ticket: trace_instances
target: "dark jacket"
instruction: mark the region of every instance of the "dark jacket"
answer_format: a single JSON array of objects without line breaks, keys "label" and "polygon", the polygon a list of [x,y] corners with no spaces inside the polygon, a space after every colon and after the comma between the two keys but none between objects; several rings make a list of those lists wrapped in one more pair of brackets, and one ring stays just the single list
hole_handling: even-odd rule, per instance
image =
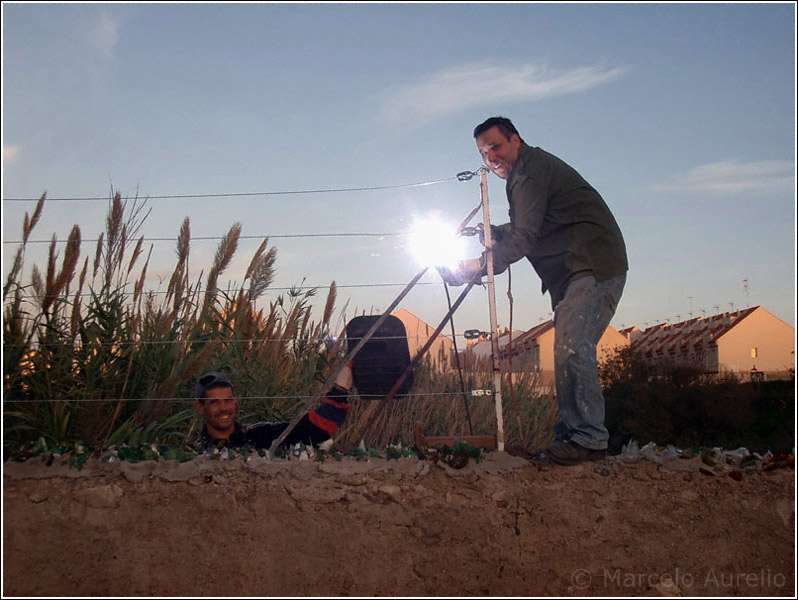
[{"label": "dark jacket", "polygon": [[628,269],[626,250],[622,234],[612,214],[600,194],[573,168],[557,157],[537,147],[531,147],[524,143],[507,180],[506,191],[509,204],[510,223],[492,228],[494,272],[501,273],[512,263],[524,257],[531,262],[542,281],[542,293],[549,291],[553,310],[562,298],[565,288],[570,281],[591,274],[600,282],[625,273]]}]

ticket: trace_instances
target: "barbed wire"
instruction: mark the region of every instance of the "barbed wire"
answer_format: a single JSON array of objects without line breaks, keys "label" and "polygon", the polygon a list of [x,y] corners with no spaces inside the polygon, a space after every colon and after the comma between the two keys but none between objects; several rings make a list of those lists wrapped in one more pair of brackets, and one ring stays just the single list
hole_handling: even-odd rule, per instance
[{"label": "barbed wire", "polygon": [[[405,184],[339,188],[310,189],[302,190],[265,191],[255,192],[231,193],[191,194],[159,195],[144,196],[144,200],[184,199],[226,198],[293,195],[306,195],[330,193],[373,191],[421,187],[463,180],[456,176],[442,179]],[[46,202],[109,201],[108,195],[101,197],[67,197],[45,198]],[[40,198],[25,198],[14,197],[10,198],[3,198],[3,202],[38,202]]]}]

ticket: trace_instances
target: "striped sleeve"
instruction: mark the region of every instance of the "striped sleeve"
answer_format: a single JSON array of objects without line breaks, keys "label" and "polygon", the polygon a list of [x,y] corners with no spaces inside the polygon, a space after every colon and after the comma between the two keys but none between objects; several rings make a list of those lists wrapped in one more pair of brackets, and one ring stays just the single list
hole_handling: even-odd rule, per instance
[{"label": "striped sleeve", "polygon": [[333,388],[322,404],[310,412],[308,416],[311,423],[331,436],[335,433],[344,422],[347,416],[350,406],[349,402],[346,401],[346,392],[337,388]]},{"label": "striped sleeve", "polygon": [[350,406],[347,397],[352,384],[352,361],[350,361],[342,371],[338,377],[335,384],[328,393],[323,403],[308,414],[309,420],[314,426],[323,431],[330,437],[336,432],[346,419]]}]

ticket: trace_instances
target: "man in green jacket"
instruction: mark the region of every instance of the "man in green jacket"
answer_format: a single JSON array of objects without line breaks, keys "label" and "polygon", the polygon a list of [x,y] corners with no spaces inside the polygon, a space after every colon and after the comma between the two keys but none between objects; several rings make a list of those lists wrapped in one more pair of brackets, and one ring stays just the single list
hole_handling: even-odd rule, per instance
[{"label": "man in green jacket", "polygon": [[[554,428],[555,440],[541,458],[568,465],[601,458],[606,455],[608,433],[604,424],[605,406],[599,382],[596,349],[599,340],[613,317],[624,288],[628,263],[623,236],[610,210],[600,195],[576,170],[554,155],[525,143],[510,120],[503,117],[493,117],[474,128],[474,138],[485,165],[497,176],[507,181],[506,192],[509,204],[510,223],[491,227],[494,271],[500,274],[512,263],[526,257],[542,280],[542,293],[549,292],[554,313],[555,337],[555,380],[560,419]],[[486,270],[484,253],[481,258],[463,261],[457,271],[443,275],[450,283],[459,284]]]}]

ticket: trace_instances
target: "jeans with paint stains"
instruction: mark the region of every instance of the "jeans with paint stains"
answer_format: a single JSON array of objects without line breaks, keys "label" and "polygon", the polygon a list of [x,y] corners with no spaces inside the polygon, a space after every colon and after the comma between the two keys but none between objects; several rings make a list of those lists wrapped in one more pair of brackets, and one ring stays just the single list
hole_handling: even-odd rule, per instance
[{"label": "jeans with paint stains", "polygon": [[605,413],[605,402],[599,382],[597,352],[597,345],[615,312],[626,281],[626,274],[598,283],[592,275],[573,280],[567,287],[563,298],[556,306],[554,319],[555,331],[555,381],[560,420],[554,427],[555,439],[570,440],[584,447],[595,450],[606,449],[609,435],[604,423]]}]

